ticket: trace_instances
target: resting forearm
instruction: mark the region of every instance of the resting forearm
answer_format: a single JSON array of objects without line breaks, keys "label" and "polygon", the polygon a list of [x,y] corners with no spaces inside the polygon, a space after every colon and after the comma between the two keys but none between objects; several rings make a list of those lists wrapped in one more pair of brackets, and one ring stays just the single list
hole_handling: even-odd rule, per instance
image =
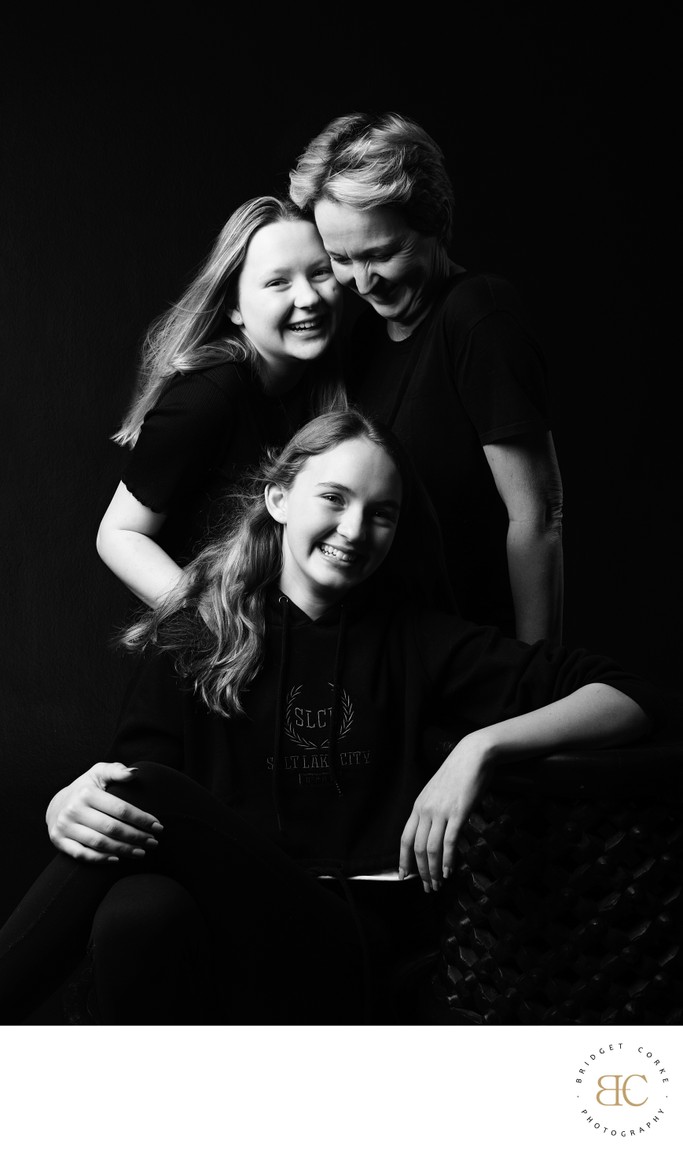
[{"label": "resting forearm", "polygon": [[592,682],[563,699],[536,710],[469,733],[460,740],[417,797],[401,838],[399,878],[408,874],[414,857],[426,890],[438,889],[442,876],[447,876],[453,865],[456,839],[485,779],[487,769],[498,763],[537,757],[564,749],[613,746],[629,742],[648,730],[649,721],[638,704],[625,694],[606,684]]},{"label": "resting forearm", "polygon": [[563,556],[561,531],[554,525],[544,528],[531,523],[511,521],[508,529],[507,544],[508,568],[516,622],[516,637],[530,644],[544,638],[553,643],[560,643],[562,635],[563,593]]},{"label": "resting forearm", "polygon": [[640,706],[626,694],[607,684],[593,683],[579,689],[568,696],[534,711],[509,719],[472,733],[464,739],[476,743],[485,763],[505,762],[536,757],[562,750],[620,746],[631,742],[649,730],[650,722]]},{"label": "resting forearm", "polygon": [[183,569],[152,539],[138,532],[124,529],[114,529],[110,531],[100,531],[97,538],[97,550],[102,560],[119,579],[140,599],[149,606],[156,607],[167,593],[183,578]]}]

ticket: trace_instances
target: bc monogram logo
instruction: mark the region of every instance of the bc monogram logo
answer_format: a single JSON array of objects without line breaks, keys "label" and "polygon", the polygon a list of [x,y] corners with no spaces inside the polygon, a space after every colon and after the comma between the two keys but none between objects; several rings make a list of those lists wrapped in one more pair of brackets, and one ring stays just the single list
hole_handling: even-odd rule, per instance
[{"label": "bc monogram logo", "polygon": [[[596,1097],[597,1102],[604,1106],[620,1106],[624,1104],[634,1107],[643,1106],[647,1101],[647,1096],[639,1101],[634,1101],[630,1096],[629,1082],[633,1079],[640,1079],[647,1083],[647,1076],[640,1074],[631,1073],[625,1076],[617,1074],[599,1076],[597,1081],[599,1088]],[[611,1102],[605,1100],[604,1096],[609,1096],[611,1094],[615,1099]],[[607,1085],[606,1080],[613,1080],[612,1085]]]},{"label": "bc monogram logo", "polygon": [[671,1093],[669,1071],[661,1054],[634,1040],[603,1043],[584,1057],[577,1069],[576,1086],[577,1115],[584,1132],[596,1132],[626,1139],[643,1134],[653,1134],[653,1145],[662,1145],[659,1138],[666,1138],[667,1120],[674,1110]]}]

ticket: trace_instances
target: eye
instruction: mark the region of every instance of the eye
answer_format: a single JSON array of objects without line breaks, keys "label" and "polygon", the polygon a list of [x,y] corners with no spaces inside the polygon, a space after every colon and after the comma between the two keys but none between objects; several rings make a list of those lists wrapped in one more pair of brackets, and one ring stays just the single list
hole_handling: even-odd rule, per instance
[{"label": "eye", "polygon": [[313,278],[318,279],[324,279],[328,278],[333,274],[331,266],[328,264],[317,268],[313,273]]},{"label": "eye", "polygon": [[387,524],[393,525],[397,524],[398,514],[395,510],[388,508],[381,507],[376,509],[371,513],[374,519]]},{"label": "eye", "polygon": [[327,493],[321,493],[321,498],[325,500],[334,504],[339,504],[341,505],[343,501],[341,496],[337,493],[333,492]]},{"label": "eye", "polygon": [[277,288],[286,286],[290,282],[283,277],[281,277],[269,281],[265,284],[267,288]]},{"label": "eye", "polygon": [[346,265],[350,262],[348,258],[336,255],[330,255],[330,259],[332,264],[342,265]]}]

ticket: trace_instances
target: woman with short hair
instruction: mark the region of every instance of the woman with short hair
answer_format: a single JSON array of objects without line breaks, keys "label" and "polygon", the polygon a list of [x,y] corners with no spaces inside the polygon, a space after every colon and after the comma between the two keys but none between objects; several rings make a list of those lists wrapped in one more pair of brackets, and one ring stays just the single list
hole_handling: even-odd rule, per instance
[{"label": "woman with short hair", "polygon": [[316,222],[338,281],[369,305],[354,326],[349,343],[346,372],[351,400],[390,426],[407,449],[433,503],[442,531],[449,572],[459,609],[466,618],[494,625],[526,642],[561,638],[563,595],[562,484],[550,426],[545,361],[514,288],[503,277],[467,270],[449,257],[455,201],[442,150],[419,124],[402,115],[356,113],[335,118],[306,147],[290,175],[290,196]]}]

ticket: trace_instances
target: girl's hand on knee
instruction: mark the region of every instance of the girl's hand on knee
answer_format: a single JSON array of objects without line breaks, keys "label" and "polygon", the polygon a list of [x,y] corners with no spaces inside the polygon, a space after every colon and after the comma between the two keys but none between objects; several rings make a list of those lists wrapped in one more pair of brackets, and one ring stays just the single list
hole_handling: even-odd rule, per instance
[{"label": "girl's hand on knee", "polygon": [[438,890],[453,868],[457,836],[479,792],[484,774],[484,759],[473,744],[466,739],[460,742],[418,795],[402,835],[399,862],[399,873],[402,878],[410,871],[414,857],[425,891]]},{"label": "girl's hand on knee", "polygon": [[47,808],[46,821],[51,841],[58,849],[75,858],[92,862],[116,862],[121,858],[141,858],[158,844],[157,834],[163,829],[156,817],[109,793],[107,789],[110,783],[130,781],[136,769],[120,763],[98,763],[56,794]]}]

